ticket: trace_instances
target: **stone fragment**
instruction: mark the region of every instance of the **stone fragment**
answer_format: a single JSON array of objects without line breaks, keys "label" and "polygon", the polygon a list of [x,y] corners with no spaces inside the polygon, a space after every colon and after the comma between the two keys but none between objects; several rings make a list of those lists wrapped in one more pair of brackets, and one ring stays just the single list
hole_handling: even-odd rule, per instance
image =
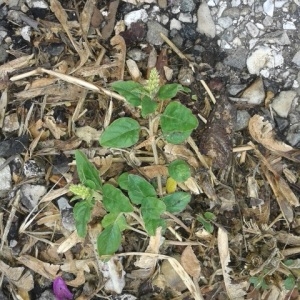
[{"label": "stone fragment", "polygon": [[178,19],[180,21],[186,23],[192,23],[193,19],[191,14],[189,13],[180,13]]},{"label": "stone fragment", "polygon": [[39,165],[35,160],[31,159],[29,160],[27,160],[24,164],[24,175],[28,178],[38,177],[42,177],[45,176],[45,168]]},{"label": "stone fragment", "polygon": [[6,46],[0,45],[0,63],[4,63],[8,57],[8,53],[5,51],[8,50],[4,47]]},{"label": "stone fragment", "polygon": [[153,45],[162,45],[164,41],[163,40],[160,35],[160,33],[162,33],[166,36],[168,36],[168,30],[162,26],[162,25],[155,21],[151,21],[149,22],[148,23],[148,29],[147,36],[146,38],[149,43]]},{"label": "stone fragment", "polygon": [[252,104],[258,105],[262,103],[265,97],[265,93],[263,81],[261,77],[258,77],[242,94],[242,98],[243,98],[247,99],[247,103]]},{"label": "stone fragment", "polygon": [[218,19],[218,25],[219,25],[223,28],[225,29],[231,26],[233,22],[231,18],[227,16],[228,17],[222,17]]},{"label": "stone fragment", "polygon": [[263,9],[265,14],[271,17],[273,17],[274,9],[274,0],[266,0],[263,4]]},{"label": "stone fragment", "polygon": [[247,85],[245,84],[233,84],[229,86],[228,89],[227,88],[229,94],[233,96],[235,96],[247,87]]},{"label": "stone fragment", "polygon": [[45,186],[43,185],[23,184],[20,190],[21,190],[21,201],[24,206],[30,211],[35,208],[38,203],[38,202],[46,192],[47,190]]},{"label": "stone fragment", "polygon": [[246,110],[238,110],[237,112],[237,116],[234,128],[235,131],[239,131],[244,129],[248,127],[248,123],[251,116],[250,115]]},{"label": "stone fragment", "polygon": [[295,30],[297,29],[294,23],[295,22],[289,21],[284,21],[283,24],[283,29],[288,30]]},{"label": "stone fragment", "polygon": [[248,22],[246,25],[246,27],[249,33],[252,37],[257,37],[259,34],[259,30],[252,22]]},{"label": "stone fragment", "polygon": [[73,213],[73,209],[68,200],[64,197],[60,197],[57,201],[58,206],[61,213],[62,219],[62,224],[64,228],[70,231],[74,231],[76,229],[74,216]]},{"label": "stone fragment", "polygon": [[175,30],[180,30],[182,27],[181,22],[174,18],[172,20],[171,18],[170,25],[170,30],[177,29]]},{"label": "stone fragment", "polygon": [[292,103],[295,98],[297,94],[295,91],[283,91],[279,93],[279,95],[275,97],[271,105],[271,106],[276,113],[281,117],[285,118],[287,117],[291,107]]},{"label": "stone fragment", "polygon": [[[12,186],[11,175],[10,167],[7,165],[6,167],[1,170],[0,171],[0,198],[6,197],[7,194],[10,190]],[[6,160],[4,158],[0,158],[0,168]]]},{"label": "stone fragment", "polygon": [[274,68],[282,65],[284,61],[282,54],[280,50],[273,49],[267,46],[262,45],[258,45],[260,46],[255,47],[253,52],[248,56],[247,61],[247,67],[250,74],[255,74],[259,75],[262,69],[267,68]]},{"label": "stone fragment", "polygon": [[224,61],[224,64],[231,67],[236,68],[241,70],[242,69],[246,67],[246,63],[248,51],[247,49],[240,47],[231,54],[226,57]]},{"label": "stone fragment", "polygon": [[197,27],[197,31],[209,37],[214,38],[216,34],[216,28],[213,19],[211,15],[210,10],[206,2],[204,0],[200,5],[198,9],[197,15],[198,19]]},{"label": "stone fragment", "polygon": [[182,0],[180,4],[180,8],[182,12],[192,12],[195,8],[195,1],[191,0]]},{"label": "stone fragment", "polygon": [[141,9],[139,10],[135,10],[130,12],[124,16],[124,21],[126,26],[130,27],[132,23],[137,23],[135,22],[141,21],[146,22],[148,19],[148,15],[145,9]]},{"label": "stone fragment", "polygon": [[266,41],[267,43],[281,45],[290,45],[291,43],[289,38],[285,30],[278,30],[264,35],[261,41]]},{"label": "stone fragment", "polygon": [[0,157],[8,158],[9,157],[13,155],[22,153],[23,151],[27,151],[29,144],[29,139],[28,135],[22,135],[22,136],[15,138],[13,138],[6,140],[0,142]]},{"label": "stone fragment", "polygon": [[14,114],[7,115],[4,119],[3,129],[2,127],[3,132],[10,133],[15,131],[19,129],[19,124],[18,117],[17,113],[12,113]]},{"label": "stone fragment", "polygon": [[298,147],[300,143],[300,133],[299,135],[300,129],[300,123],[296,123],[296,124],[291,125],[289,129],[288,130],[287,134],[286,139],[289,143],[292,146],[296,146]]},{"label": "stone fragment", "polygon": [[135,61],[143,61],[141,60],[145,59],[146,55],[143,51],[137,48],[132,48],[134,49],[129,50],[127,53],[128,56]]},{"label": "stone fragment", "polygon": [[184,86],[190,86],[194,81],[194,76],[193,72],[191,68],[182,67],[179,72],[178,77],[179,83],[183,85]]},{"label": "stone fragment", "polygon": [[296,64],[296,65],[300,67],[300,49],[294,56],[292,60],[292,62]]}]

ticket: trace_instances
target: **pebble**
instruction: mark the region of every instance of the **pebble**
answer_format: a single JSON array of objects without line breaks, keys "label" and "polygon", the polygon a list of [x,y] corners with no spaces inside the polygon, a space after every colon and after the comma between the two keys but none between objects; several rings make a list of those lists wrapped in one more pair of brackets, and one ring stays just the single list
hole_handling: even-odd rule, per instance
[{"label": "pebble", "polygon": [[246,27],[249,33],[252,37],[257,37],[259,34],[259,30],[252,22],[248,22],[246,25]]},{"label": "pebble", "polygon": [[248,123],[251,116],[250,115],[247,110],[237,110],[237,114],[236,121],[234,129],[235,131],[239,131],[244,129],[248,127]]},{"label": "pebble", "polygon": [[233,96],[236,96],[248,86],[245,84],[233,84],[229,86],[227,90],[228,90],[229,94]]},{"label": "pebble", "polygon": [[296,64],[296,65],[300,67],[300,49],[294,56],[292,60],[292,62]]},{"label": "pebble", "polygon": [[170,30],[177,29],[175,30],[180,30],[182,27],[181,22],[174,18],[172,20],[171,18],[170,25]]},{"label": "pebble", "polygon": [[218,25],[219,25],[223,28],[225,29],[231,26],[233,22],[233,20],[228,16],[224,17],[222,17],[218,19]]},{"label": "pebble", "polygon": [[31,159],[29,160],[27,160],[24,164],[24,174],[27,178],[40,177],[44,177],[45,175],[45,168],[36,162],[35,160]]},{"label": "pebble", "polygon": [[271,105],[271,106],[278,116],[285,118],[287,117],[294,99],[296,99],[295,98],[297,94],[295,91],[289,90],[291,91],[281,91],[279,95],[275,97]]},{"label": "pebble", "polygon": [[197,26],[197,31],[209,37],[214,38],[216,34],[216,29],[215,24],[211,15],[210,10],[206,2],[204,0],[200,5],[197,12],[198,21]]},{"label": "pebble", "polygon": [[[0,171],[0,196],[1,198],[6,197],[8,193],[11,189],[12,185],[12,180],[10,168],[7,164],[7,166],[1,170]],[[0,166],[6,161],[4,158],[0,158]]]},{"label": "pebble", "polygon": [[73,213],[73,209],[71,205],[69,203],[68,199],[64,197],[60,197],[57,201],[58,206],[61,213],[62,219],[62,224],[64,228],[70,231],[74,231],[76,229],[74,216]]},{"label": "pebble", "polygon": [[224,64],[241,70],[245,68],[246,67],[246,63],[248,52],[249,51],[245,48],[239,47],[241,48],[239,48],[227,56],[224,61]]},{"label": "pebble", "polygon": [[265,93],[263,81],[261,77],[258,77],[242,94],[242,98],[243,98],[247,99],[247,103],[252,104],[258,105],[262,103],[265,97]]},{"label": "pebble", "polygon": [[2,45],[0,45],[0,63],[4,63],[8,57],[8,53],[6,51],[7,49]]},{"label": "pebble", "polygon": [[179,83],[183,85],[184,86],[190,86],[194,81],[195,77],[193,72],[191,68],[183,67],[182,67],[179,72],[178,77]]},{"label": "pebble", "polygon": [[21,187],[20,192],[21,190],[21,201],[24,206],[30,211],[35,208],[42,196],[46,194],[47,190],[45,186],[43,185],[23,184]]},{"label": "pebble", "polygon": [[300,123],[295,124],[291,125],[287,132],[286,140],[288,141],[291,146],[295,146],[299,147],[300,141],[300,133],[299,135],[300,129]]},{"label": "pebble", "polygon": [[23,152],[28,150],[29,143],[29,139],[28,135],[22,135],[22,136],[15,138],[7,139],[9,140],[0,141],[0,157],[8,158],[9,157],[16,154],[20,154]]},{"label": "pebble", "polygon": [[268,0],[264,2],[263,5],[263,9],[265,14],[271,17],[273,17],[274,9],[275,3],[274,5],[274,0]]},{"label": "pebble", "polygon": [[14,114],[7,115],[4,119],[3,127],[2,129],[4,133],[10,133],[15,131],[19,129],[19,124],[18,117],[17,113],[12,113]]},{"label": "pebble", "polygon": [[148,15],[145,9],[142,9],[138,10],[132,11],[125,15],[124,18],[125,25],[129,27],[130,29],[131,24],[140,21],[147,22],[148,18]]},{"label": "pebble", "polygon": [[191,14],[189,13],[180,13],[178,19],[180,21],[186,23],[192,23],[193,19]]},{"label": "pebble", "polygon": [[137,48],[134,48],[130,50],[127,53],[127,54],[132,60],[137,61],[141,61],[146,58],[146,56],[145,52]]},{"label": "pebble", "polygon": [[262,69],[265,68],[274,68],[282,65],[284,61],[281,51],[276,49],[273,49],[267,46],[261,45],[256,47],[255,47],[254,51],[248,56],[247,61],[247,67],[250,74],[254,74],[259,75]]},{"label": "pebble", "polygon": [[180,4],[180,10],[183,12],[192,12],[195,8],[195,1],[191,0],[182,0]]},{"label": "pebble", "polygon": [[162,33],[166,36],[168,36],[168,30],[162,26],[162,25],[155,21],[151,21],[149,22],[148,23],[148,30],[146,38],[149,43],[158,46],[163,44],[164,40],[160,37],[160,33]]}]

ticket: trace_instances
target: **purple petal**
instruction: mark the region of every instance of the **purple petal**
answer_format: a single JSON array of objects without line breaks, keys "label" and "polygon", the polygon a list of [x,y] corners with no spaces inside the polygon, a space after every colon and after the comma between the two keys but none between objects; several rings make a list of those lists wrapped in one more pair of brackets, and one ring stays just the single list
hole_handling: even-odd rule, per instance
[{"label": "purple petal", "polygon": [[57,300],[69,300],[73,299],[73,295],[69,290],[64,281],[62,278],[63,277],[57,277],[53,282],[53,289],[54,295],[55,295]]}]

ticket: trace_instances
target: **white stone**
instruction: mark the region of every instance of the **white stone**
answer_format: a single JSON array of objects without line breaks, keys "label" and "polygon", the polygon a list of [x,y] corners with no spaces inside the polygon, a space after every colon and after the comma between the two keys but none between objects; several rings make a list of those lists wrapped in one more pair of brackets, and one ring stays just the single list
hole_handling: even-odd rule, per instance
[{"label": "white stone", "polygon": [[290,0],[283,0],[281,1],[275,1],[275,8],[282,8],[283,5],[289,1]]},{"label": "white stone", "polygon": [[300,51],[298,51],[294,56],[292,60],[292,62],[296,64],[296,65],[300,67]]},{"label": "white stone", "polygon": [[[11,173],[10,168],[11,167],[7,166],[1,170],[0,173],[0,197],[6,197],[7,194],[10,190],[12,185],[11,180]],[[6,161],[4,158],[0,158],[0,166]]]},{"label": "white stone", "polygon": [[197,31],[209,37],[214,38],[216,34],[216,30],[214,22],[211,15],[210,10],[206,2],[204,0],[200,5],[198,9],[197,15],[198,19],[197,27]]},{"label": "white stone", "polygon": [[250,74],[255,74],[259,75],[262,69],[267,68],[274,68],[282,65],[284,61],[281,51],[273,49],[267,46],[258,46],[256,47],[255,47],[253,52],[248,56],[247,61],[247,67]]},{"label": "white stone", "polygon": [[256,23],[256,27],[261,30],[264,30],[265,29],[264,25],[260,23]]},{"label": "white stone", "polygon": [[30,8],[36,8],[45,9],[49,9],[49,7],[47,3],[45,1],[41,0],[30,0],[26,1],[26,2]]},{"label": "white stone", "polygon": [[166,15],[162,15],[161,18],[161,22],[164,26],[165,25],[169,22],[169,17]]},{"label": "white stone", "polygon": [[178,18],[179,20],[180,21],[186,23],[192,23],[193,19],[192,20],[192,15],[189,13],[180,13]]},{"label": "white stone", "polygon": [[232,7],[236,7],[240,5],[241,3],[241,1],[239,0],[232,0],[231,3]]},{"label": "white stone", "polygon": [[47,191],[46,187],[43,185],[24,184],[21,188],[21,200],[24,205],[27,209],[31,210],[36,207],[39,201],[42,197]]},{"label": "white stone", "polygon": [[283,24],[283,29],[290,30],[296,30],[296,28],[295,24],[291,21],[284,21]]},{"label": "white stone", "polygon": [[246,25],[246,27],[249,33],[252,37],[257,37],[259,34],[259,30],[252,22],[248,22]]},{"label": "white stone", "polygon": [[30,39],[31,33],[31,27],[29,26],[25,26],[23,27],[22,27],[20,31],[21,35],[23,38],[24,39],[29,42],[31,41],[31,37]]},{"label": "white stone", "polygon": [[294,0],[295,4],[299,6],[300,6],[300,0]]},{"label": "white stone", "polygon": [[271,17],[273,17],[274,9],[274,0],[266,0],[263,5],[263,9],[265,14]]},{"label": "white stone", "polygon": [[218,19],[218,23],[221,27],[225,29],[231,26],[233,22],[231,18],[227,16],[228,17],[222,17]]},{"label": "white stone", "polygon": [[219,4],[217,3],[220,1],[216,0],[210,0],[207,2],[208,6],[213,7],[214,7]]},{"label": "white stone", "polygon": [[18,117],[17,113],[15,113],[5,116],[2,130],[5,132],[10,133],[8,132],[13,132],[19,129],[19,124]]},{"label": "white stone", "polygon": [[295,91],[290,91],[292,90],[288,91],[283,91],[277,96],[276,96],[271,105],[271,106],[276,113],[281,117],[286,118],[291,108],[292,103],[295,98],[297,94]]},{"label": "white stone", "polygon": [[259,77],[243,92],[242,97],[243,98],[247,99],[247,103],[252,104],[258,105],[262,103],[265,97],[265,92],[262,78],[260,77]]},{"label": "white stone", "polygon": [[181,22],[174,18],[172,20],[171,18],[170,25],[170,30],[174,29],[179,30],[182,28]]},{"label": "white stone", "polygon": [[140,21],[146,22],[148,19],[148,15],[145,9],[139,9],[141,10],[137,10],[130,12],[124,16],[124,21],[126,26],[130,27],[132,23],[134,23]]},{"label": "white stone", "polygon": [[178,14],[180,11],[180,6],[174,6],[173,8],[172,6],[171,12],[174,14]]}]

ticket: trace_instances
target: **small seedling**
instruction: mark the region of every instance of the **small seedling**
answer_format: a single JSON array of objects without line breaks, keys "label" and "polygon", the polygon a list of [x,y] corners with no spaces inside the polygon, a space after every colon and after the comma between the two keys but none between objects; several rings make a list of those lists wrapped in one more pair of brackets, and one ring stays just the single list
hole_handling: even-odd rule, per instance
[{"label": "small seedling", "polygon": [[209,212],[205,212],[204,215],[201,214],[197,216],[197,220],[202,224],[204,228],[207,232],[212,233],[214,229],[213,221],[217,218],[216,217],[213,213]]},{"label": "small seedling", "polygon": [[[74,214],[78,235],[82,237],[86,236],[93,207],[97,201],[101,201],[104,208],[107,212],[101,222],[103,230],[99,235],[97,241],[97,247],[100,256],[111,255],[117,251],[121,244],[123,230],[136,230],[128,224],[129,215],[137,220],[149,236],[154,236],[158,227],[166,229],[166,222],[162,215],[166,213],[179,213],[185,209],[191,198],[189,193],[174,190],[166,196],[163,195],[161,183],[158,179],[158,190],[144,178],[138,175],[124,173],[119,176],[117,187],[108,183],[103,183],[96,168],[81,151],[76,150],[75,155],[78,174],[81,184],[71,186],[70,190],[75,194],[74,200],[81,199],[74,205]],[[159,86],[159,74],[154,68],[146,85],[131,81],[120,81],[112,84],[112,88],[126,99],[132,106],[140,108],[142,117],[149,119],[149,126],[147,130],[152,146],[155,165],[158,163],[157,148],[156,144],[157,138],[169,143],[178,144],[184,142],[198,125],[197,119],[190,110],[180,103],[172,101],[165,105],[164,101],[173,99],[179,91],[186,92],[190,90],[176,83]],[[101,146],[111,148],[128,148],[138,143],[142,127],[137,120],[127,117],[123,117],[112,122],[101,135],[99,141]],[[170,178],[176,182],[186,181],[191,175],[190,168],[184,160],[174,160],[168,167]]]}]

